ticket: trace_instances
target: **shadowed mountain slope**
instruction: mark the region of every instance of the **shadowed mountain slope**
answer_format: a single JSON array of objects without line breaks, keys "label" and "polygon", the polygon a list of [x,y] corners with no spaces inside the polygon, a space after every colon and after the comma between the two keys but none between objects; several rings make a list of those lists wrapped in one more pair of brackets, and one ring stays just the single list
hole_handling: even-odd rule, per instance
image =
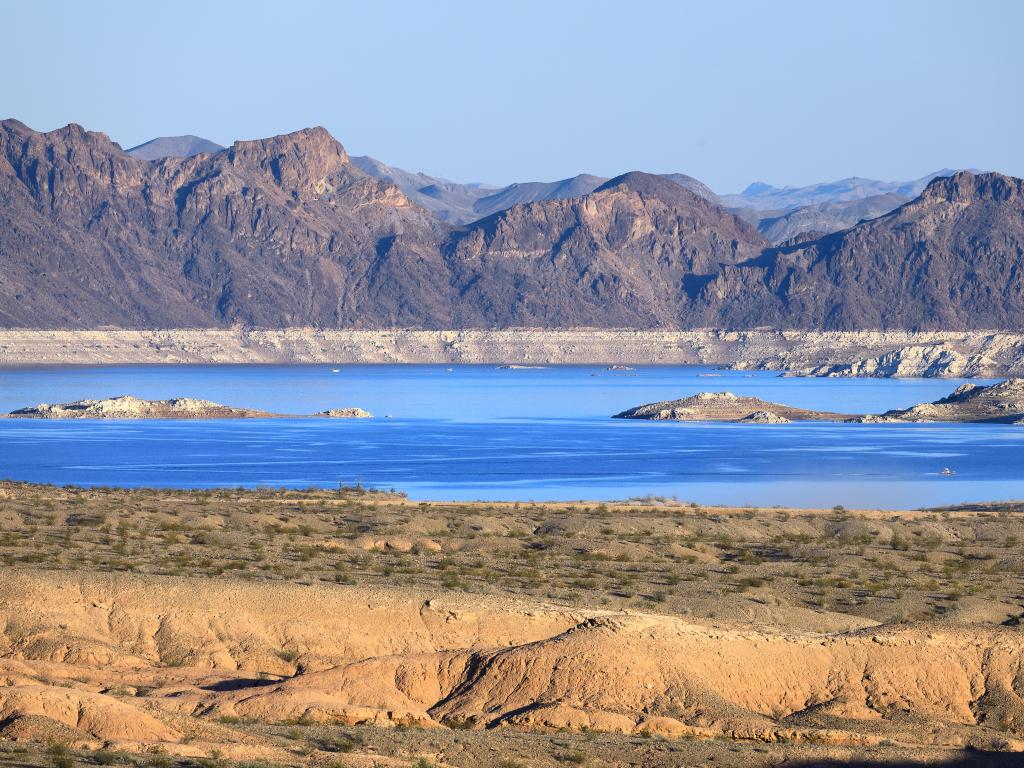
[{"label": "shadowed mountain slope", "polygon": [[232,326],[349,328],[666,327],[873,329],[1020,329],[1023,317],[1024,199],[1020,178],[963,172],[933,181],[919,198],[882,217],[815,239],[804,235],[774,249],[754,227],[726,210],[694,179],[632,172],[606,182],[583,195],[596,176],[546,186],[548,199],[520,203],[458,228],[444,223],[389,182],[366,174],[351,161],[342,145],[320,127],[257,141],[240,141],[219,152],[143,162],[104,136],[74,125],[40,134],[11,119],[0,124],[0,326],[38,328],[144,328]]},{"label": "shadowed mountain slope", "polygon": [[761,258],[739,266],[726,266],[705,288],[702,299],[727,326],[763,325],[845,330],[881,328],[932,329],[1021,328],[1024,309],[1024,180],[993,173],[977,174],[962,172],[933,180],[920,197],[886,215],[814,241],[766,251]]},{"label": "shadowed mountain slope", "polygon": [[755,229],[715,204],[666,179],[652,175],[634,172],[612,179],[585,197],[516,206],[480,221],[454,234],[447,246],[465,303],[458,318],[461,324],[497,323],[497,312],[512,313],[506,322],[512,325],[533,325],[545,317],[548,323],[630,327],[672,326],[681,322],[703,282],[723,264],[737,263],[758,254],[765,243]]}]

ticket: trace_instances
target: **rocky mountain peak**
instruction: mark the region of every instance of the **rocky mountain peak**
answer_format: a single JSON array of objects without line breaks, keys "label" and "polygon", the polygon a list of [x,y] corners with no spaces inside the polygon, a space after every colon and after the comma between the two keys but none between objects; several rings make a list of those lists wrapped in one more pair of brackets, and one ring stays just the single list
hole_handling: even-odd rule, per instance
[{"label": "rocky mountain peak", "polygon": [[62,154],[74,149],[84,149],[121,156],[126,155],[119,145],[111,140],[105,133],[89,131],[79,124],[71,123],[63,127],[47,132],[37,132],[16,119],[0,120],[0,137],[5,143],[23,145],[26,154],[31,153],[32,149],[44,147],[59,148]]},{"label": "rocky mountain peak", "polygon": [[676,199],[681,191],[684,195],[693,194],[676,183],[658,175],[637,171],[632,171],[610,179],[593,191],[598,193],[618,188],[625,188],[632,192],[647,196],[654,196],[669,200]]},{"label": "rocky mountain peak", "polygon": [[950,176],[934,178],[927,186],[921,196],[922,202],[938,200],[949,202],[967,203],[984,200],[1002,202],[1024,199],[1024,180],[992,172],[984,173],[975,173],[968,171],[960,171]]},{"label": "rocky mountain peak", "polygon": [[227,151],[228,161],[235,165],[253,167],[271,177],[277,185],[285,189],[298,190],[319,185],[327,178],[349,164],[349,156],[341,143],[322,127],[314,127],[265,139],[246,141],[236,141]]}]

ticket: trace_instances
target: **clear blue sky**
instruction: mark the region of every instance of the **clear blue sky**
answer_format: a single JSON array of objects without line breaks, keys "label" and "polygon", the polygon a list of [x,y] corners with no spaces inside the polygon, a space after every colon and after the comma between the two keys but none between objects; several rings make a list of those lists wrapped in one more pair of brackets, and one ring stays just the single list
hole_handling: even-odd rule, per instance
[{"label": "clear blue sky", "polygon": [[857,175],[902,181],[942,167],[974,167],[1024,175],[1024,2],[1016,0],[812,0],[667,2],[558,0],[360,2],[176,0],[172,2],[7,1],[3,4],[5,65],[0,70],[0,113],[46,131],[73,121],[108,134],[126,148],[158,135],[193,133],[221,142],[272,135],[315,124],[326,126],[351,152],[462,181],[550,180],[584,172],[610,176],[630,169],[690,173],[720,192],[738,191],[754,180],[797,185]]}]

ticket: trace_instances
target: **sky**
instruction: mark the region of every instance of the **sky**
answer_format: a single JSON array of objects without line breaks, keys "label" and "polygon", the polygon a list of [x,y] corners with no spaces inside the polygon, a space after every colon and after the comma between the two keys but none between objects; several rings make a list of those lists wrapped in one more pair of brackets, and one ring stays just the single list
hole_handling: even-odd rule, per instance
[{"label": "sky", "polygon": [[739,191],[753,181],[797,185],[855,176],[905,181],[945,167],[991,169],[1024,177],[1024,44],[1024,2],[1017,0],[676,0],[561,0],[358,2],[299,0],[114,1],[3,0],[5,66],[0,69],[0,117],[14,117],[40,131],[74,122],[105,133],[126,148],[160,135],[198,134],[222,144],[323,125],[354,154],[368,154],[390,164],[452,179],[496,184],[562,178],[584,172],[610,177],[629,170],[688,173],[722,193]]}]

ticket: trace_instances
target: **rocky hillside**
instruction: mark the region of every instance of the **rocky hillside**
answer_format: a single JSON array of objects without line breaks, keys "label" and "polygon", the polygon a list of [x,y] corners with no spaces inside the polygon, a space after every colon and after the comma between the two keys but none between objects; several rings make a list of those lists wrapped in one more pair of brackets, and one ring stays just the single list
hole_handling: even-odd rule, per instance
[{"label": "rocky hillside", "polygon": [[447,315],[448,298],[431,295],[433,276],[440,270],[440,225],[421,209],[413,207],[398,188],[367,176],[350,164],[344,148],[320,127],[261,141],[238,142],[223,152],[149,163],[132,158],[102,134],[88,132],[75,125],[42,135],[12,120],[0,124],[0,249],[4,278],[0,288],[0,324],[8,326],[93,327],[106,325],[147,327],[228,325],[235,322],[273,327],[295,324],[340,326],[364,324],[368,313],[381,325],[428,325]]},{"label": "rocky hillside", "polygon": [[755,229],[715,204],[669,180],[649,174],[631,173],[610,180],[586,197],[516,206],[454,233],[446,247],[465,303],[456,319],[459,325],[502,324],[530,326],[539,324],[638,327],[674,326],[689,309],[704,282],[724,264],[734,264],[754,257],[766,245]]},{"label": "rocky hillside", "polygon": [[[449,228],[410,201],[396,186],[367,175],[351,163],[342,145],[320,127],[259,141],[237,142],[223,152],[145,162],[129,156],[103,135],[73,126],[42,135],[13,120],[0,124],[0,251],[4,278],[0,285],[0,324],[9,327],[204,327],[240,324],[265,327],[416,327],[672,325],[694,268],[708,273],[720,261],[753,257],[764,243],[752,228],[672,182],[657,179],[642,188],[617,181],[599,195],[515,208],[501,216],[531,224],[510,231],[511,238],[527,238],[537,258],[525,262],[514,244],[503,254],[475,242],[499,222],[485,220],[465,231]],[[599,254],[585,251],[603,239]],[[577,243],[566,239],[570,230],[580,235]]]},{"label": "rocky hillside", "polygon": [[[592,182],[549,189],[535,202],[504,198],[512,206],[459,228],[445,223],[389,182],[365,173],[322,127],[262,140],[237,142],[222,151],[144,161],[125,152],[105,136],[74,126],[39,134],[15,120],[0,124],[0,328],[163,328],[220,327],[408,328],[607,327],[661,328],[978,329],[1020,330],[1024,306],[1020,269],[1024,243],[1022,181],[996,174],[962,174],[933,181],[919,198],[884,216],[834,234],[772,248],[757,230],[719,205],[711,192],[690,177],[627,173],[584,193]],[[473,207],[495,192],[481,189]]]},{"label": "rocky hillside", "polygon": [[919,198],[884,216],[810,242],[765,250],[760,258],[738,266],[727,265],[705,288],[701,299],[723,325],[737,327],[765,325],[843,330],[894,328],[917,329],[1018,329],[1024,320],[1024,180],[992,173],[978,175],[963,172],[932,181]]},{"label": "rocky hillside", "polygon": [[[860,178],[851,178],[799,187],[776,187],[760,182],[752,184],[742,193],[719,196],[701,181],[683,173],[668,173],[661,176],[727,208],[756,227],[775,245],[799,237],[805,240],[851,227],[862,220],[881,216],[919,195],[929,181],[938,176],[952,175],[955,171],[946,169],[912,181],[889,182]],[[396,185],[414,203],[426,209],[444,223],[466,224],[519,204],[583,196],[607,181],[606,177],[582,174],[552,182],[516,182],[503,187],[476,183],[461,183],[419,172],[410,172],[368,156],[352,156],[351,163],[370,175]],[[157,138],[127,150],[128,155],[150,161],[171,157],[189,157],[202,152],[216,152],[225,148],[202,137],[189,135]]]}]

